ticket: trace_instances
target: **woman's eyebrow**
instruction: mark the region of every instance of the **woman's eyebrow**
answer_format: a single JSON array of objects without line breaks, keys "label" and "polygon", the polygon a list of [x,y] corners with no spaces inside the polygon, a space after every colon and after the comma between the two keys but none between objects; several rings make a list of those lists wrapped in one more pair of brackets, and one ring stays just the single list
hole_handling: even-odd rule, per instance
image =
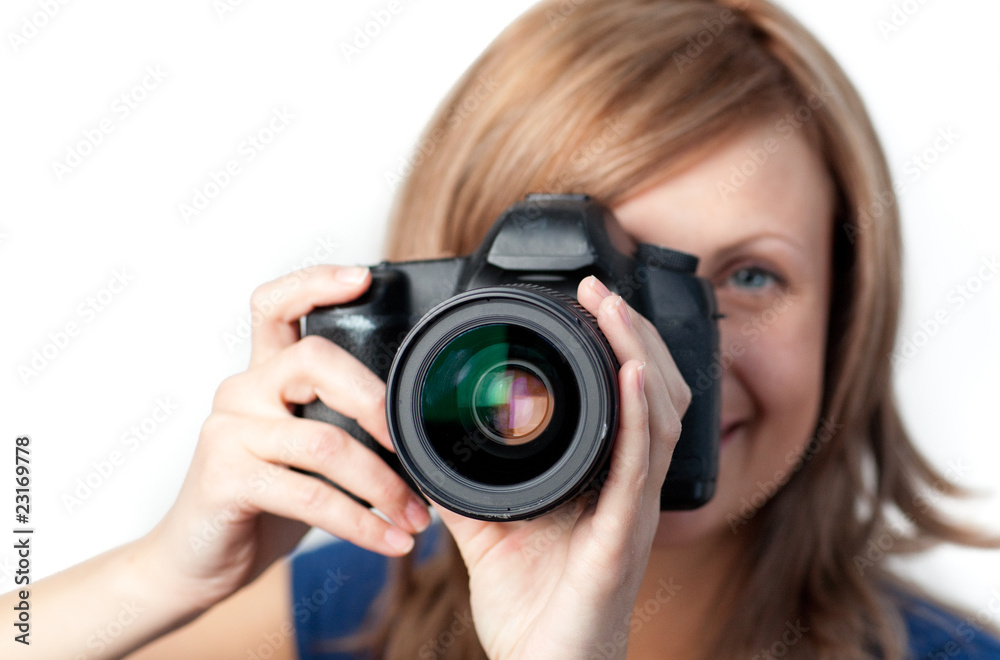
[{"label": "woman's eyebrow", "polygon": [[798,253],[805,254],[811,249],[802,241],[787,233],[770,231],[761,231],[752,233],[737,238],[714,252],[711,256],[714,260],[724,260],[736,254],[754,246],[758,243],[776,241],[793,249]]}]

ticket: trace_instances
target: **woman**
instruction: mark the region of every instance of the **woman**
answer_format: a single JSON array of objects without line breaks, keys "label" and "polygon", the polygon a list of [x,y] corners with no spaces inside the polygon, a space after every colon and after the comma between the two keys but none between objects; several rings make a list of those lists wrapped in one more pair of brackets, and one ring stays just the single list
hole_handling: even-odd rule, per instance
[{"label": "woman", "polygon": [[[292,417],[290,407],[319,397],[388,446],[382,384],[348,354],[322,339],[298,339],[297,319],[314,307],[351,301],[371,282],[365,269],[320,267],[307,277],[263,285],[254,296],[273,302],[271,315],[255,330],[250,370],[222,383],[179,500],[151,535],[36,586],[37,606],[80,613],[60,640],[38,639],[60,657],[80,651],[85,635],[132,599],[142,612],[100,651],[110,656],[141,648],[134,657],[294,657],[293,634],[302,657],[354,646],[385,657],[722,658],[996,657],[1000,646],[978,623],[949,614],[887,575],[870,545],[895,553],[938,540],[990,547],[992,539],[952,525],[919,495],[929,486],[952,495],[956,491],[915,452],[901,425],[890,392],[890,364],[899,296],[899,229],[895,205],[875,206],[892,188],[884,160],[858,96],[823,49],[787,16],[765,2],[590,0],[541,4],[507,29],[462,78],[424,134],[422,162],[415,166],[397,201],[387,255],[392,260],[463,254],[475,249],[498,212],[530,191],[587,192],[612,208],[630,238],[699,254],[699,273],[714,283],[721,310],[722,447],[718,493],[708,505],[693,512],[659,512],[658,493],[690,394],[657,333],[601,281],[581,281],[578,300],[594,314],[621,362],[622,416],[609,479],[598,497],[523,523],[485,524],[443,510],[420,560],[381,561],[411,553],[415,535],[431,524],[427,509],[381,461],[335,427]],[[309,525],[320,526],[356,545],[340,544],[280,561]],[[284,465],[317,471],[377,506],[383,520],[333,489]],[[455,112],[484,79],[492,82],[474,113]]]}]

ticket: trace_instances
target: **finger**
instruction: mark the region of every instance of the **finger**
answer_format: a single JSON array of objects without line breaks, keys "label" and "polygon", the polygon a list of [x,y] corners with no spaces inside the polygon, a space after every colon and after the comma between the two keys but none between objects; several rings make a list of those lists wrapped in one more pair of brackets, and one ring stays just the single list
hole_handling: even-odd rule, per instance
[{"label": "finger", "polygon": [[465,517],[432,501],[431,503],[443,523],[448,529],[454,539],[467,566],[471,569],[476,565],[486,550],[503,539],[503,530],[495,523]]},{"label": "finger", "polygon": [[655,440],[652,456],[654,474],[666,473],[670,456],[681,432],[681,410],[685,410],[690,400],[690,390],[677,369],[659,334],[654,327],[622,301],[621,297],[610,293],[596,278],[586,278],[579,287],[582,303],[591,309],[620,362],[636,359],[646,362],[645,377],[646,392],[653,402],[649,409],[651,432]]},{"label": "finger", "polygon": [[[605,323],[610,320],[613,334],[617,336],[630,333],[626,330],[615,332],[616,323],[619,317],[627,327],[638,338],[642,346],[637,353],[633,347],[627,356],[618,355],[620,361],[631,359],[641,359],[651,365],[661,374],[675,408],[682,417],[689,404],[691,397],[690,389],[681,376],[669,351],[658,331],[646,318],[636,312],[622,300],[620,296],[614,296],[596,277],[590,276],[582,281],[578,288],[578,301],[596,317],[604,330],[605,326],[602,322],[601,304],[612,305],[613,309],[619,313],[617,317],[608,308],[604,319]],[[647,374],[652,384],[659,384],[651,369]]]},{"label": "finger", "polygon": [[642,340],[648,351],[648,355],[656,366],[657,373],[661,375],[667,385],[674,408],[681,417],[686,412],[691,400],[691,391],[679,370],[669,350],[655,326],[647,319],[629,307],[630,314],[635,324],[636,333]]},{"label": "finger", "polygon": [[[654,472],[665,477],[669,459],[681,433],[681,418],[674,402],[675,398],[685,397],[688,389],[671,359],[665,370],[656,366],[649,349],[652,343],[663,345],[660,337],[645,342],[633,324],[635,313],[622,300],[620,296],[609,296],[601,302],[598,315],[599,323],[620,361],[642,360],[645,365],[644,379],[647,396],[656,401],[647,414],[654,442],[652,456]],[[661,478],[656,487],[663,485]]]},{"label": "finger", "polygon": [[401,528],[410,533],[422,532],[430,524],[430,516],[423,502],[398,475],[376,454],[339,427],[315,420],[293,418],[283,419],[250,419],[240,416],[234,423],[233,433],[238,436],[253,455],[272,464],[291,466],[320,474],[347,491],[368,502]]},{"label": "finger", "polygon": [[254,328],[251,339],[251,366],[262,364],[281,350],[299,340],[299,319],[316,307],[346,303],[360,296],[370,284],[371,277],[368,268],[322,265],[297,271],[262,285],[255,290],[251,298],[251,323]]},{"label": "finger", "polygon": [[251,489],[249,501],[254,507],[285,517],[299,520],[320,528],[342,539],[369,550],[391,556],[398,556],[408,553],[414,545],[414,538],[405,531],[387,522],[333,487],[316,478],[281,468],[276,471],[262,488]]},{"label": "finger", "polygon": [[385,384],[355,357],[325,338],[317,336],[307,336],[281,351],[265,364],[224,381],[217,392],[214,406],[220,410],[258,416],[264,414],[283,417],[288,415],[288,404],[306,404],[318,399],[330,408],[356,421],[384,447],[392,449],[385,417]]},{"label": "finger", "polygon": [[524,529],[529,523],[523,521],[501,522],[491,522],[465,517],[438,504],[431,502],[454,539],[465,564],[470,572],[474,571],[477,565],[494,549],[500,546],[513,535]]},{"label": "finger", "polygon": [[648,403],[644,391],[644,377],[645,365],[635,360],[629,360],[621,369],[619,376],[622,401],[619,425],[608,474],[598,499],[594,520],[601,528],[601,535],[618,543],[626,543],[635,536],[633,532],[643,512],[644,505],[655,499],[658,508],[661,477],[651,473],[650,453],[651,449]]}]

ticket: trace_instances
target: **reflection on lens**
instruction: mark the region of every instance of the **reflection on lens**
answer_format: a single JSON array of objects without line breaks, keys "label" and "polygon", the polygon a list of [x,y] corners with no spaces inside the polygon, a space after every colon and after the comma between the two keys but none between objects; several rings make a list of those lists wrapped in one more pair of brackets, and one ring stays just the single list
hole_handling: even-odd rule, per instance
[{"label": "reflection on lens", "polygon": [[579,397],[571,367],[565,356],[550,342],[535,331],[515,324],[496,323],[474,327],[455,336],[442,346],[431,361],[421,388],[420,422],[437,454],[467,479],[494,485],[521,483],[541,474],[554,465],[564,453],[572,439],[579,416]]},{"label": "reflection on lens", "polygon": [[554,405],[552,390],[544,375],[534,370],[526,363],[518,361],[509,361],[495,365],[483,374],[475,388],[473,410],[477,426],[491,439],[505,445],[521,445],[532,441],[544,431],[552,417]]}]

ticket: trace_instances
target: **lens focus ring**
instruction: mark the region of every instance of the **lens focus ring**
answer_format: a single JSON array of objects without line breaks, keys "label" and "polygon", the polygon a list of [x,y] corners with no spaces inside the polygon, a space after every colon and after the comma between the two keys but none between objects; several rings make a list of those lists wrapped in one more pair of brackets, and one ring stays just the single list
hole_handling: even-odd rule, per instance
[{"label": "lens focus ring", "polygon": [[617,360],[592,316],[573,299],[534,284],[481,288],[455,296],[432,310],[414,328],[401,345],[388,378],[387,409],[390,432],[400,460],[422,490],[439,503],[462,514],[488,520],[517,519],[537,516],[578,494],[592,482],[607,462],[617,422]]}]

